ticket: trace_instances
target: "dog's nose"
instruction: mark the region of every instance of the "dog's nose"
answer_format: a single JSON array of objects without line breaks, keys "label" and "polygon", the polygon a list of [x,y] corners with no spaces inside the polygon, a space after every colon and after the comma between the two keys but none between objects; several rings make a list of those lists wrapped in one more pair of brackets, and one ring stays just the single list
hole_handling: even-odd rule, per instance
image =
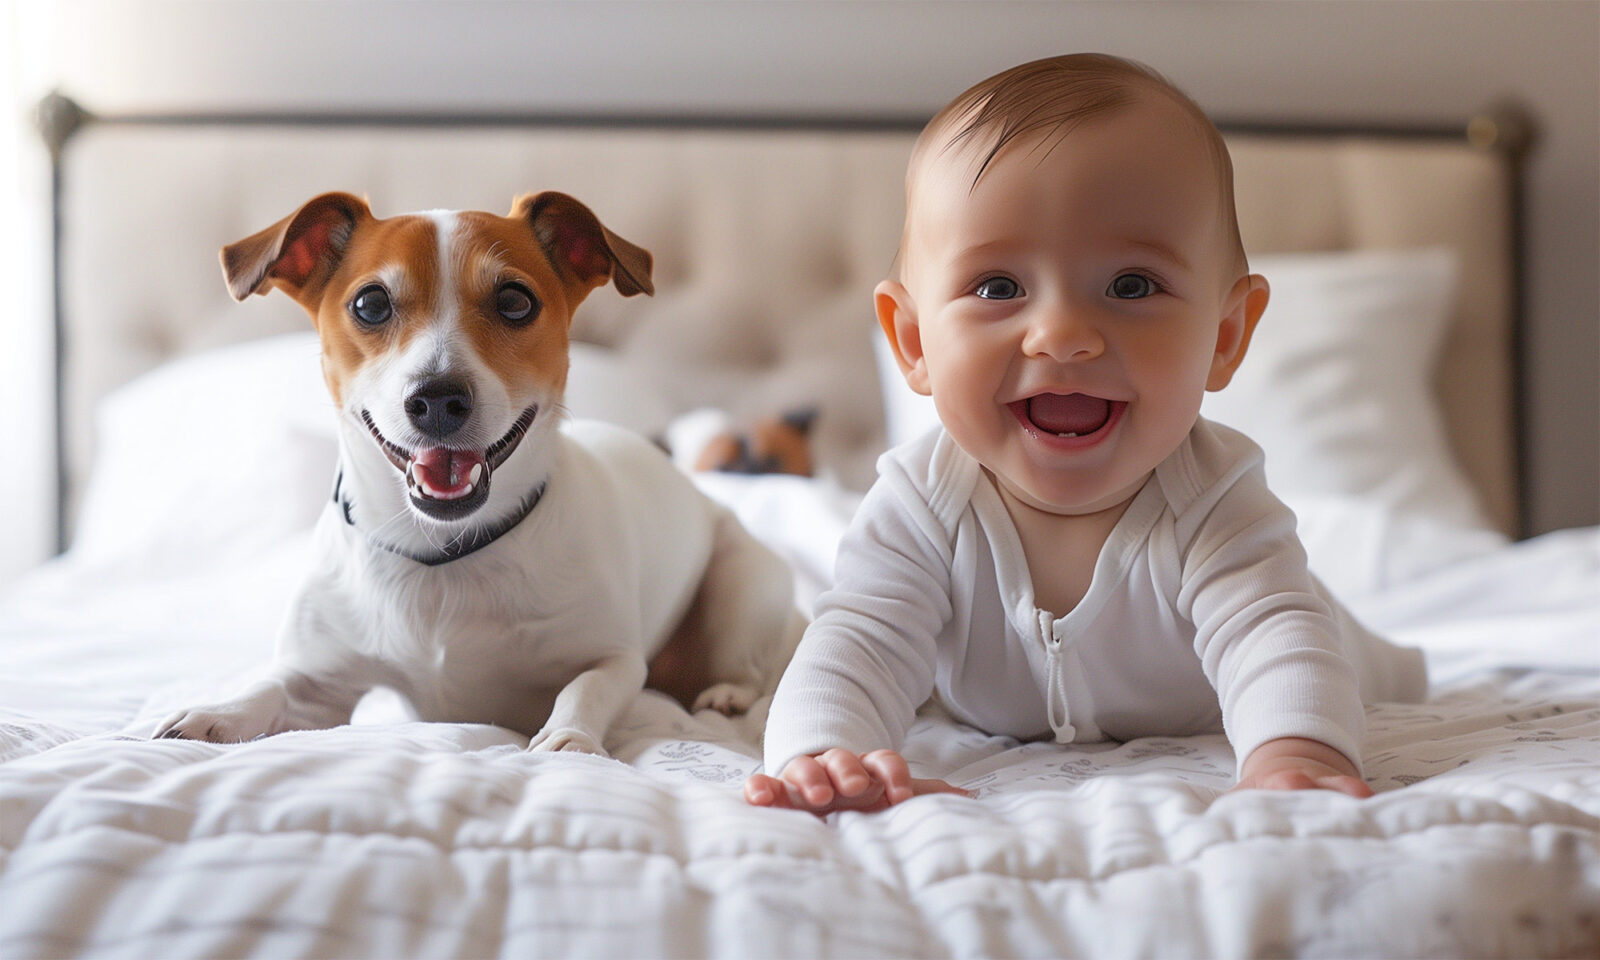
[{"label": "dog's nose", "polygon": [[472,399],[465,385],[460,381],[444,379],[434,379],[420,382],[405,400],[405,411],[412,424],[423,434],[436,439],[445,439],[460,429],[466,422],[472,411]]}]

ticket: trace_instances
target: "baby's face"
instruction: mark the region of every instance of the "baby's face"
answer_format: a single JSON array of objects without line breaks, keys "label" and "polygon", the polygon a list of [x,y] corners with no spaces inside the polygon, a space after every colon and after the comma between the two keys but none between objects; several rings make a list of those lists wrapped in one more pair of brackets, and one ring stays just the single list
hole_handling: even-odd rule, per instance
[{"label": "baby's face", "polygon": [[1054,144],[1036,139],[1008,144],[973,186],[971,150],[930,155],[914,183],[903,282],[917,343],[902,335],[899,347],[913,387],[932,394],[942,421],[958,444],[987,467],[1011,494],[1036,507],[1058,513],[1091,513],[1129,500],[1195,424],[1204,390],[1224,385],[1233,368],[1218,376],[1218,345],[1230,299],[1242,297],[1233,248],[1223,230],[1217,172],[1202,136],[1176,105],[1156,97],[1082,124]]}]

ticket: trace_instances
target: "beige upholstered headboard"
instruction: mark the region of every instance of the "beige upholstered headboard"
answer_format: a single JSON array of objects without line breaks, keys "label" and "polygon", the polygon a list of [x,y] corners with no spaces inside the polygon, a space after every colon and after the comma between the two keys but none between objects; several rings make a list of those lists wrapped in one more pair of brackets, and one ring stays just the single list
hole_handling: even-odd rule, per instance
[{"label": "beige upholstered headboard", "polygon": [[[284,297],[230,301],[217,270],[217,249],[288,214],[310,195],[334,188],[365,194],[379,216],[435,207],[507,210],[515,194],[551,187],[587,201],[608,227],[656,254],[658,295],[651,301],[599,290],[578,313],[577,338],[614,348],[632,375],[649,380],[680,411],[707,404],[749,417],[802,405],[819,406],[815,443],[822,462],[848,484],[865,487],[882,440],[882,411],[870,345],[876,330],[869,291],[889,266],[901,226],[901,177],[915,124],[861,125],[614,124],[458,123],[288,123],[224,117],[95,120],[79,126],[60,151],[58,213],[65,530],[95,450],[91,411],[106,391],[169,358],[208,347],[308,326],[298,308]],[[1515,443],[1515,290],[1513,164],[1505,151],[1475,149],[1460,138],[1249,133],[1232,137],[1242,229],[1251,253],[1446,244],[1458,251],[1464,290],[1437,381],[1457,455],[1497,524],[1512,532],[1519,516]]]}]

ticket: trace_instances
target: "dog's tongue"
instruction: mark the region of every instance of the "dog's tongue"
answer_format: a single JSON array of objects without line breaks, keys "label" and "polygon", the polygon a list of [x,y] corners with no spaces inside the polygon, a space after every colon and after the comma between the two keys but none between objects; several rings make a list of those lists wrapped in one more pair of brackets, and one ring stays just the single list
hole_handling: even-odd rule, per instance
[{"label": "dog's tongue", "polygon": [[481,478],[482,472],[475,479],[473,467],[484,465],[485,461],[481,454],[471,451],[456,450],[442,447],[435,447],[418,451],[413,464],[414,476],[429,496],[445,497],[464,494],[476,480]]},{"label": "dog's tongue", "polygon": [[1077,393],[1067,395],[1043,394],[1031,398],[1028,403],[1028,417],[1039,429],[1056,434],[1075,434],[1082,435],[1092,433],[1104,425],[1110,414],[1110,403],[1104,399]]}]

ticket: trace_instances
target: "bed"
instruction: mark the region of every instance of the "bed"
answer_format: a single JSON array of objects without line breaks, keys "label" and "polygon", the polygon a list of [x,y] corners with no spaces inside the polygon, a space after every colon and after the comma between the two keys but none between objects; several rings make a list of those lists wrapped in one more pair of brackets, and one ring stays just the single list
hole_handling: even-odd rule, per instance
[{"label": "bed", "polygon": [[502,210],[528,189],[566,189],[658,258],[654,300],[597,293],[579,314],[569,407],[656,436],[708,409],[736,425],[798,409],[816,410],[813,476],[697,474],[695,479],[793,564],[802,610],[829,581],[833,548],[883,449],[925,425],[930,411],[883,369],[869,299],[899,236],[901,172],[915,123],[351,116],[94,117],[54,100],[57,164],[62,554],[0,594],[0,957],[561,956],[1600,956],[1600,530],[1570,530],[1518,541],[1516,139],[1506,118],[1476,120],[1473,132],[1231,127],[1243,236],[1274,300],[1236,384],[1207,400],[1205,414],[1248,430],[1267,449],[1269,479],[1295,510],[1316,570],[1368,625],[1427,653],[1433,684],[1427,703],[1372,707],[1364,757],[1373,800],[1322,793],[1230,793],[1234,758],[1220,735],[1064,747],[989,737],[925,709],[906,751],[918,769],[970,788],[975,797],[925,796],[879,814],[810,815],[745,807],[737,787],[759,764],[759,728],[642,693],[607,742],[611,758],[527,754],[524,739],[499,727],[417,723],[381,692],[363,702],[352,725],[227,746],[147,737],[168,709],[235,687],[264,663],[331,479],[335,444],[306,321],[285,298],[226,299],[214,253],[327,188],[367,193],[379,215],[439,206]]}]

